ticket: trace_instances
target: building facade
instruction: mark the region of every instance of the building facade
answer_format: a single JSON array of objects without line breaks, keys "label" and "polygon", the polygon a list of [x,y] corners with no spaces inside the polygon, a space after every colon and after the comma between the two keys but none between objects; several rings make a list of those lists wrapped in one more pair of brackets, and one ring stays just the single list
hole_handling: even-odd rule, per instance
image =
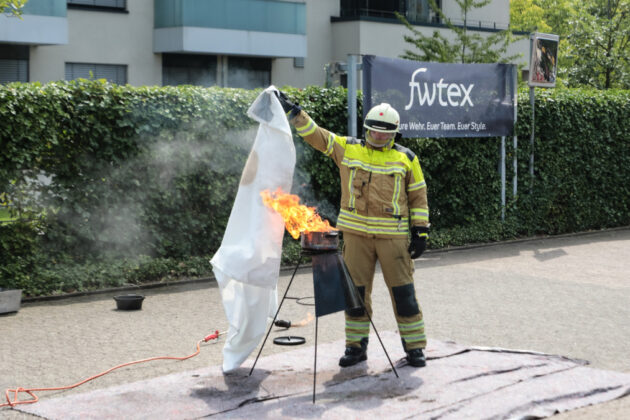
[{"label": "building facade", "polygon": [[[28,0],[21,19],[0,14],[0,82],[69,80],[81,77],[105,78],[115,83],[137,85],[173,85],[184,84],[249,88],[264,87],[269,85],[302,87],[344,82],[335,72],[335,63],[346,61],[348,54],[398,57],[411,46],[402,39],[410,31],[395,18],[395,11],[403,14],[419,30],[429,35],[438,30],[448,37],[450,32],[428,6],[427,0],[79,0]],[[469,14],[464,23],[454,0],[440,0],[439,4],[444,14],[454,22],[484,34],[509,28],[509,1],[494,0],[488,5]],[[510,54],[523,53],[522,63],[527,62],[528,40],[511,46]]]}]

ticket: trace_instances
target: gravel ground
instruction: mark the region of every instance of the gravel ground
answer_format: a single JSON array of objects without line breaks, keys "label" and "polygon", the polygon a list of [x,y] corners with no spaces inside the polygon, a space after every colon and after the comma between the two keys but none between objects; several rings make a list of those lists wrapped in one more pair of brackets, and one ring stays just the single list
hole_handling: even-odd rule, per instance
[{"label": "gravel ground", "polygon": [[[429,336],[441,340],[452,340],[462,344],[527,349],[588,360],[594,368],[630,372],[630,275],[630,229],[619,229],[586,234],[502,243],[495,245],[426,253],[416,264],[416,286]],[[205,282],[141,290],[146,297],[141,311],[117,311],[112,297],[120,292],[24,304],[18,313],[0,316],[0,391],[18,386],[27,388],[67,386],[124,362],[156,356],[184,356],[194,352],[197,341],[215,330],[224,331],[227,327],[216,282]],[[67,395],[222,363],[222,342],[203,344],[200,356],[184,361],[158,361],[124,368],[69,391],[39,392],[40,399]],[[286,299],[278,317],[296,323],[315,312],[308,297],[313,296],[311,269],[299,269],[288,296],[296,299]],[[630,418],[630,398],[626,398],[557,415],[554,419]],[[373,298],[375,324],[379,330],[395,330],[396,326],[387,292],[378,273]],[[323,343],[343,339],[343,314],[338,313],[319,318],[318,341]],[[271,341],[276,335],[303,335],[312,346],[314,335],[314,321],[305,326],[284,331],[275,328],[263,351],[267,355],[292,349],[274,345]],[[0,419],[31,419],[35,417],[2,407]],[[280,298],[287,287],[292,271],[283,271],[278,284]],[[393,359],[403,357],[402,349],[388,349]]]}]

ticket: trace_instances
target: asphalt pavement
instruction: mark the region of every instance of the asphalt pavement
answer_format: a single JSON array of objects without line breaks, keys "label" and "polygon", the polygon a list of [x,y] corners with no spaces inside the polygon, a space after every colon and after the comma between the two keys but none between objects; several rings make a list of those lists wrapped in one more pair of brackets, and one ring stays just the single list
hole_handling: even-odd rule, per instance
[{"label": "asphalt pavement", "polygon": [[[427,252],[416,263],[415,279],[417,294],[424,313],[427,334],[433,338],[465,345],[524,349],[587,360],[593,368],[630,373],[630,229],[624,228],[574,235],[498,243],[490,245]],[[156,356],[185,356],[194,352],[197,341],[215,330],[224,331],[227,327],[216,282],[210,281],[141,290],[146,297],[141,311],[117,311],[113,297],[116,292],[50,301],[23,303],[19,312],[0,317],[0,396],[5,389],[67,386],[124,362]],[[222,343],[202,345],[200,355],[185,361],[159,361],[123,368],[72,390],[36,393],[43,400],[220,364]],[[307,266],[298,271],[279,316],[298,325],[302,320],[306,325],[289,329],[290,334],[302,336],[312,345],[316,325],[309,315],[313,313],[312,271]],[[630,418],[630,397],[560,414],[553,419]],[[374,323],[380,331],[396,331],[396,323],[380,272],[376,275],[373,295]],[[338,313],[319,318],[318,342],[323,344],[343,339],[343,313]],[[2,407],[0,418],[15,419],[36,417]],[[278,285],[280,298],[286,289],[293,270],[283,270]],[[268,342],[262,351],[265,356],[292,349]],[[279,335],[288,335],[286,330],[274,327],[270,340]],[[392,349],[392,358],[403,357],[402,349]]]}]

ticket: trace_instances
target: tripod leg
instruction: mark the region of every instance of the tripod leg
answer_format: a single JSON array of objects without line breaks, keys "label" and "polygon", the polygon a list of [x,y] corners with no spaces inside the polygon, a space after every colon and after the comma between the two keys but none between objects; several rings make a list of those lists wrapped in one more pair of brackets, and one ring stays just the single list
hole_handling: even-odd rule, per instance
[{"label": "tripod leg", "polygon": [[286,290],[270,325],[264,340],[253,364],[250,371],[248,376],[251,376],[261,353],[267,340],[272,328],[273,328],[276,319],[281,309],[283,303],[285,299],[293,281],[297,271],[301,263],[302,257],[300,257],[291,278]]},{"label": "tripod leg", "polygon": [[318,325],[318,317],[316,317],[315,332],[315,339],[314,360],[314,369],[313,390],[313,404],[315,404],[316,392],[316,383],[317,361],[317,347]]},{"label": "tripod leg", "polygon": [[[376,328],[373,322],[371,317],[368,312],[366,308],[365,311],[375,332],[380,343],[393,370],[393,371],[398,379],[400,377],[399,376],[392,362],[384,345]],[[365,309],[365,305],[363,305],[364,307]]]}]

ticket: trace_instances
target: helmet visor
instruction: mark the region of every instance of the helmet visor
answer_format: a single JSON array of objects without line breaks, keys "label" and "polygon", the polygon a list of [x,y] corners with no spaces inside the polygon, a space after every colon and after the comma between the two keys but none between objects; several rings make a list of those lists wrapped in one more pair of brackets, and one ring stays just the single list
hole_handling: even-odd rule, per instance
[{"label": "helmet visor", "polygon": [[395,132],[398,128],[397,124],[389,123],[388,122],[371,119],[366,119],[364,125],[367,128],[374,131],[383,132]]}]

